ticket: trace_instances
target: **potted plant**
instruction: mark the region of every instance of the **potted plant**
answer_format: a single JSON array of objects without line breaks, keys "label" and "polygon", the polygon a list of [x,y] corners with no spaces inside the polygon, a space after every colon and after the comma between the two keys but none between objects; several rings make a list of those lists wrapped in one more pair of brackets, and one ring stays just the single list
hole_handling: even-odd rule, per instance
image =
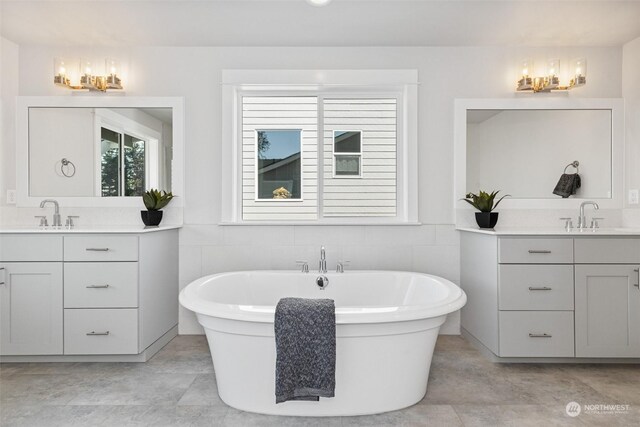
[{"label": "potted plant", "polygon": [[494,205],[494,200],[499,191],[500,190],[489,193],[483,191],[479,191],[480,194],[468,193],[464,199],[462,199],[481,212],[475,212],[476,222],[480,228],[494,228],[498,219],[498,212],[492,212],[504,198],[511,195],[503,195]]},{"label": "potted plant", "polygon": [[147,210],[141,210],[141,216],[142,220],[146,226],[158,226],[162,219],[163,213],[161,209],[167,205],[172,199],[174,197],[171,192],[167,192],[154,189],[150,189],[143,194],[143,201]]}]

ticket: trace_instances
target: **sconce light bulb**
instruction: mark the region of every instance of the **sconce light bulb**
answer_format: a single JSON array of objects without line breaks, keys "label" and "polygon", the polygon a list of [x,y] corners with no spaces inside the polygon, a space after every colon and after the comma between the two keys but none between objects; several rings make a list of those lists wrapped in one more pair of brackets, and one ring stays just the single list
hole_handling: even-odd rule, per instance
[{"label": "sconce light bulb", "polygon": [[522,71],[523,76],[528,76],[529,72],[528,73],[528,68],[523,68]]},{"label": "sconce light bulb", "polygon": [[64,66],[60,66],[59,69],[59,73],[60,75],[64,75],[66,71],[65,67]]},{"label": "sconce light bulb", "polygon": [[576,73],[577,75],[581,75],[582,74],[582,70],[581,67],[577,67],[576,69]]}]

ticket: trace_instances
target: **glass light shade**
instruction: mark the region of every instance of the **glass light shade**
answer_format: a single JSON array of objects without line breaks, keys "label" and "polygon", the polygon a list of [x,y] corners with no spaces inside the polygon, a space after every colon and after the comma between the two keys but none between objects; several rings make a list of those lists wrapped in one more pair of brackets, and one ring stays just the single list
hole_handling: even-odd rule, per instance
[{"label": "glass light shade", "polygon": [[67,86],[70,84],[69,79],[69,70],[67,61],[61,58],[54,58],[54,83],[58,85]]},{"label": "glass light shade", "polygon": [[121,70],[120,68],[120,64],[118,60],[111,58],[107,58],[105,61],[105,73],[108,75],[119,75]]},{"label": "glass light shade", "polygon": [[93,65],[91,61],[86,59],[81,59],[80,62],[80,74],[83,76],[91,76],[94,74]]},{"label": "glass light shade", "polygon": [[556,76],[558,76],[560,72],[560,60],[558,59],[549,59],[547,62],[547,74],[549,78]]},{"label": "glass light shade", "polygon": [[533,74],[534,70],[534,65],[533,60],[529,59],[526,59],[521,62],[520,72],[521,72],[520,76],[524,78],[528,77]]},{"label": "glass light shade", "polygon": [[574,76],[571,81],[571,86],[578,86],[586,84],[587,66],[587,62],[585,58],[578,58],[572,61],[572,71]]}]

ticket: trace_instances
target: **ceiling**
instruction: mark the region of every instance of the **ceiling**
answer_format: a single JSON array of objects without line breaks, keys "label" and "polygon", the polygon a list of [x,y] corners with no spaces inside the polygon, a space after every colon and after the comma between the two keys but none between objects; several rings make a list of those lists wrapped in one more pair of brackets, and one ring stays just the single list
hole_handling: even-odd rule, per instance
[{"label": "ceiling", "polygon": [[628,1],[602,0],[598,1],[438,0],[336,0],[324,7],[314,7],[301,0],[171,0],[167,1],[111,0],[60,1],[0,0],[0,35],[22,45],[116,46],[618,46],[640,36],[640,0]]}]

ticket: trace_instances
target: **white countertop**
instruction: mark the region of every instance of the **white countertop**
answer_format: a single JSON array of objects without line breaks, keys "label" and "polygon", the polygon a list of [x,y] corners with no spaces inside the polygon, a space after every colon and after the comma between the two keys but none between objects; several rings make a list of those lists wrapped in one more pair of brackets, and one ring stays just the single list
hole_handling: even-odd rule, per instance
[{"label": "white countertop", "polygon": [[575,228],[569,233],[564,228],[560,227],[497,227],[494,229],[483,229],[472,227],[457,227],[456,229],[460,231],[500,236],[559,236],[582,237],[605,236],[640,236],[640,228],[626,228],[622,227],[616,228],[600,228],[593,231],[590,229],[585,229],[581,232]]},{"label": "white countertop", "polygon": [[113,225],[111,226],[80,226],[70,230],[65,228],[55,229],[51,227],[43,229],[33,226],[0,226],[0,234],[63,234],[70,233],[74,234],[79,233],[123,234],[134,234],[154,232],[181,228],[181,225],[162,225],[154,227],[146,227],[143,225]]}]

